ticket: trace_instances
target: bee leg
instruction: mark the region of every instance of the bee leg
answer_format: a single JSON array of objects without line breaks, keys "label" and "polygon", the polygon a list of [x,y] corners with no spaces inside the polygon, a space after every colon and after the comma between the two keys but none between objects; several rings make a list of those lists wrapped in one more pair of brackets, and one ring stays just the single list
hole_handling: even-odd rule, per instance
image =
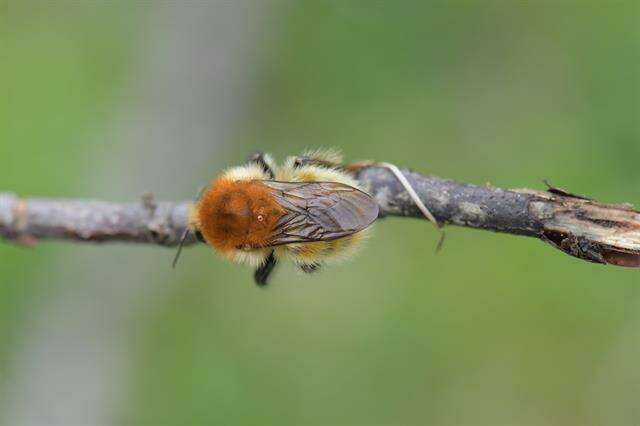
[{"label": "bee leg", "polygon": [[206,243],[206,241],[203,236],[201,232],[199,230],[193,231],[196,238],[199,242]]},{"label": "bee leg", "polygon": [[323,149],[321,150],[310,150],[296,156],[291,157],[286,161],[295,168],[298,168],[307,165],[318,166],[328,168],[338,168],[342,162],[342,156],[339,151],[331,149]]},{"label": "bee leg", "polygon": [[271,273],[275,267],[277,263],[273,251],[271,251],[264,264],[257,268],[254,274],[254,279],[257,285],[261,286],[265,286],[268,282],[269,277]]},{"label": "bee leg", "polygon": [[261,166],[264,172],[272,179],[275,177],[274,167],[273,160],[269,155],[262,152],[256,152],[248,157],[248,161],[256,163]]},{"label": "bee leg", "polygon": [[304,264],[304,263],[298,265],[302,271],[308,274],[310,274],[316,272],[320,269],[321,265],[318,263]]},{"label": "bee leg", "polygon": [[339,164],[334,162],[319,158],[315,158],[310,156],[301,155],[303,156],[298,156],[294,157],[293,166],[294,168],[298,168],[307,165],[314,165],[329,168],[334,168],[339,166]]}]

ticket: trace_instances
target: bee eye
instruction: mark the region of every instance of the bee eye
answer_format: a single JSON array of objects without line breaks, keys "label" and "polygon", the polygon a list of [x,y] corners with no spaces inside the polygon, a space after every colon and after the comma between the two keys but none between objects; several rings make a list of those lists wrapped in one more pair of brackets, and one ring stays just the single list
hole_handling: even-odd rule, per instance
[{"label": "bee eye", "polygon": [[258,215],[257,218],[258,221],[262,222],[264,219],[263,215]]}]

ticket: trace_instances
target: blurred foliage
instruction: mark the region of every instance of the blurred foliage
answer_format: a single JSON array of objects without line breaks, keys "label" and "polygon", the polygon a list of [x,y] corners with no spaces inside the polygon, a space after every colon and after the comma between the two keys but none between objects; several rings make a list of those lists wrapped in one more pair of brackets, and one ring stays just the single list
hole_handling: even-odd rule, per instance
[{"label": "blurred foliage", "polygon": [[[278,270],[268,290],[254,288],[248,271],[215,259],[205,248],[189,250],[177,274],[157,280],[170,291],[153,309],[133,318],[128,336],[135,355],[120,419],[126,424],[488,424],[637,424],[640,420],[637,398],[640,386],[638,373],[640,284],[638,271],[592,265],[567,257],[535,240],[463,229],[449,229],[443,252],[435,256],[436,230],[416,220],[387,219],[379,223],[367,248],[352,262],[306,278],[287,266]],[[541,188],[541,179],[605,201],[638,203],[640,44],[638,3],[406,2],[311,1],[275,2],[269,10],[268,31],[256,76],[257,94],[242,133],[230,142],[229,165],[239,161],[251,150],[265,149],[281,158],[310,146],[342,147],[348,159],[374,158],[409,166],[416,170],[476,183]],[[60,13],[44,24],[35,10],[20,9],[0,18],[0,92],[10,95],[0,102],[0,188],[28,195],[83,196],[80,179],[90,173],[100,148],[83,142],[85,128],[93,131],[107,125],[105,115],[125,86],[133,44],[143,30],[146,15],[122,4],[79,8],[80,17]],[[37,272],[52,262],[59,245],[51,243],[30,251],[0,245],[0,375],[11,374],[11,355],[21,329],[46,281]],[[164,263],[164,251],[153,258]]]},{"label": "blurred foliage", "polygon": [[[97,122],[104,120],[106,109],[112,106],[110,101],[121,88],[125,80],[125,68],[131,45],[127,46],[137,14],[124,7],[77,7],[66,9],[72,2],[60,2],[56,4],[12,3],[10,8],[0,2],[0,151],[0,190],[42,196],[73,196],[79,181],[92,172],[92,164],[86,161],[98,147],[85,143],[88,131],[103,130]],[[0,245],[0,357],[0,384],[10,376],[6,369],[14,340],[20,332],[20,325],[34,295],[47,289],[42,287],[42,277],[34,277],[34,272],[45,268],[57,247],[43,245],[37,251]]]}]

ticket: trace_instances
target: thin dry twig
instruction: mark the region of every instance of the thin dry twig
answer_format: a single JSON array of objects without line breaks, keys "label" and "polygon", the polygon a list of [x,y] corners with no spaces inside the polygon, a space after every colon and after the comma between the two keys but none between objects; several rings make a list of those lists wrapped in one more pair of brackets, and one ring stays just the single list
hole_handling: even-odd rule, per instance
[{"label": "thin dry twig", "polygon": [[[550,187],[546,192],[523,189],[510,190],[486,186],[471,185],[403,170],[402,173],[439,224],[469,227],[538,238],[566,253],[587,261],[624,266],[640,267],[640,213],[628,205],[605,204],[571,194],[558,188]],[[5,240],[30,245],[41,239],[53,239],[83,242],[127,242],[146,243],[167,246],[177,246],[185,230],[190,202],[156,202],[147,197],[139,202],[123,203],[71,200],[19,199],[14,194],[0,194],[0,234]],[[357,178],[379,204],[381,216],[394,216],[424,218],[424,214],[388,167],[373,165],[357,169]],[[185,242],[185,246],[197,243],[191,234]]]}]

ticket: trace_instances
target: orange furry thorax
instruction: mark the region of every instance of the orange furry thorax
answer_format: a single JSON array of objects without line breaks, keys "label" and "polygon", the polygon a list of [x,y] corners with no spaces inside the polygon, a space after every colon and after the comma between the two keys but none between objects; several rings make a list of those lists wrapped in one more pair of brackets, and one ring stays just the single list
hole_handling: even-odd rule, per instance
[{"label": "orange furry thorax", "polygon": [[223,177],[215,180],[198,201],[196,208],[196,214],[199,230],[207,242],[216,249],[223,253],[228,253],[234,250],[247,250],[266,246],[279,219],[285,214],[285,210],[274,199],[271,189],[267,187],[259,180],[235,180]]}]

